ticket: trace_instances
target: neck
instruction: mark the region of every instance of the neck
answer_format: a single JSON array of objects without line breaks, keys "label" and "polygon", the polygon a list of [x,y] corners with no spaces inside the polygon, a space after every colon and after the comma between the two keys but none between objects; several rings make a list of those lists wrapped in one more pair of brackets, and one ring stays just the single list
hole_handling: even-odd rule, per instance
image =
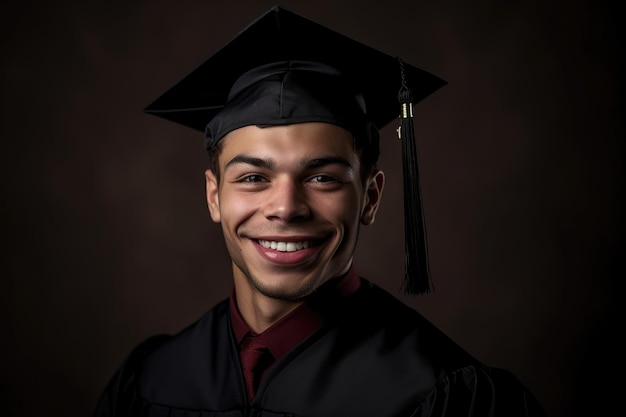
[{"label": "neck", "polygon": [[296,308],[304,303],[304,300],[287,300],[271,298],[262,294],[250,285],[245,276],[238,279],[236,274],[234,283],[235,285],[235,297],[238,309],[242,317],[251,330],[258,334],[264,331]]}]

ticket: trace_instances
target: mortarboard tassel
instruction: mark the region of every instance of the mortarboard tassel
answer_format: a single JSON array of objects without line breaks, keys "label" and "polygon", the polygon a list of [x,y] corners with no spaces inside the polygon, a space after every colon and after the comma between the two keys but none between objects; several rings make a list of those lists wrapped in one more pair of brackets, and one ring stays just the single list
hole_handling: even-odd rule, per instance
[{"label": "mortarboard tassel", "polygon": [[429,270],[426,234],[421,195],[413,121],[413,95],[406,82],[403,61],[399,58],[401,77],[402,84],[398,96],[401,107],[401,124],[398,130],[398,136],[402,143],[404,208],[405,226],[405,265],[404,290],[407,295],[415,295],[431,292],[431,282]]}]

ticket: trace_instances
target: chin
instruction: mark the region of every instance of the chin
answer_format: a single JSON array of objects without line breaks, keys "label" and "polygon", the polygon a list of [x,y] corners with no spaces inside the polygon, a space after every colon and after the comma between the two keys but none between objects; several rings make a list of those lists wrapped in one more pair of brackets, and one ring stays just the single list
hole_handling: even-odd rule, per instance
[{"label": "chin", "polygon": [[301,282],[296,285],[281,283],[273,283],[269,284],[253,278],[249,278],[253,286],[258,292],[267,297],[276,299],[292,301],[298,301],[308,296],[315,291],[319,284],[317,281],[311,281]]}]

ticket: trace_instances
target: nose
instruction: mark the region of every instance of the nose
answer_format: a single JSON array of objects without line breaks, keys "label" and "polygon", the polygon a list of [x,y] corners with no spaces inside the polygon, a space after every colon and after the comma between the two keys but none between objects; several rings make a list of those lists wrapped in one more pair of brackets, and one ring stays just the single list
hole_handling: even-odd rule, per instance
[{"label": "nose", "polygon": [[307,202],[306,195],[300,184],[290,179],[282,179],[275,181],[272,185],[271,191],[265,204],[264,215],[269,219],[277,219],[286,222],[293,222],[310,217],[310,208]]}]

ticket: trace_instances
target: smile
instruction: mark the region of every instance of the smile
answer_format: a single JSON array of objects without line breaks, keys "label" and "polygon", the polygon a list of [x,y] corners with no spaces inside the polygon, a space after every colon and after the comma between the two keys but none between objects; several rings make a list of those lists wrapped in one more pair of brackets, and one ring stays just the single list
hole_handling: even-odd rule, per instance
[{"label": "smile", "polygon": [[270,249],[282,252],[293,252],[309,248],[313,243],[310,241],[290,242],[274,241],[262,240],[258,240],[259,245],[267,249]]}]

